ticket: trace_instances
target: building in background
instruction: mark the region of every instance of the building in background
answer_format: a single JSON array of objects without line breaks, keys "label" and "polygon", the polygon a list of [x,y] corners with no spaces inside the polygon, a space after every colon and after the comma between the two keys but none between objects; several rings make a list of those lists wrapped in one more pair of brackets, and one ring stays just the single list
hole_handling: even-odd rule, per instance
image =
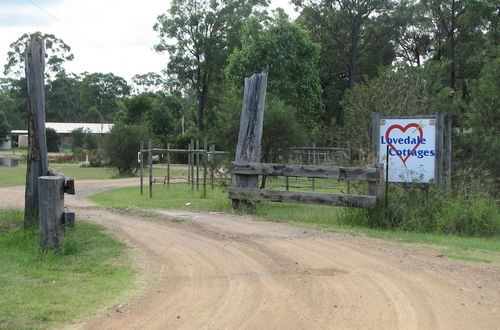
[{"label": "building in background", "polygon": [[[45,124],[46,128],[51,128],[55,130],[59,134],[61,138],[61,147],[66,148],[71,147],[71,132],[78,129],[82,129],[85,133],[86,132],[93,134],[105,134],[109,133],[113,126],[113,124],[107,123],[99,124],[101,123],[60,123],[46,122]],[[17,137],[17,142],[19,147],[28,147],[28,130],[11,130],[11,136]]]}]

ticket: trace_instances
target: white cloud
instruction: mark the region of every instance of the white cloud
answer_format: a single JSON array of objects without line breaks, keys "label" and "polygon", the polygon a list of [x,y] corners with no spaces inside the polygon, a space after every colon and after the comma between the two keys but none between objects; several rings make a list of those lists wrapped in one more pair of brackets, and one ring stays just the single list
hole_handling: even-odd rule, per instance
[{"label": "white cloud", "polygon": [[[166,0],[87,0],[83,1],[73,0],[40,0],[10,1],[0,0],[0,12],[9,14],[9,26],[0,23],[0,62],[3,68],[10,43],[14,41],[24,33],[39,31],[53,34],[71,46],[75,59],[65,66],[69,72],[81,73],[85,71],[92,72],[111,72],[129,80],[133,75],[151,72],[160,72],[167,64],[167,54],[157,54],[152,48],[159,40],[157,34],[152,28],[158,16],[168,10],[170,1]],[[287,11],[292,17],[296,16],[286,0],[274,0],[271,8],[282,7],[288,7]]]}]

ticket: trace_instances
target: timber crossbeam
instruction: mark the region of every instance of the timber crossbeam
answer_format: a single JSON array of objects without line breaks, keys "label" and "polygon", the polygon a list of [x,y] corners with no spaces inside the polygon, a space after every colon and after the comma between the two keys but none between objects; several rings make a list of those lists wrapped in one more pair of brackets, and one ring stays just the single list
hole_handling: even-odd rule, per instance
[{"label": "timber crossbeam", "polygon": [[230,187],[228,191],[230,199],[241,200],[256,200],[272,202],[282,202],[304,204],[313,204],[320,205],[339,206],[363,208],[370,208],[375,206],[377,201],[376,196],[364,195],[340,194],[333,194],[306,192],[282,191],[269,190],[250,188],[234,187]]},{"label": "timber crossbeam", "polygon": [[376,182],[381,180],[382,171],[378,168],[374,167],[335,167],[329,166],[307,165],[272,164],[266,163],[244,163],[232,162],[231,173],[241,175],[257,175],[276,176],[299,177],[318,178],[342,180],[372,181]]},{"label": "timber crossbeam", "polygon": [[235,178],[239,178],[247,176],[274,176],[297,177],[343,180],[349,180],[366,181],[368,185],[368,194],[364,195],[319,193],[309,192],[285,191],[267,190],[243,185],[233,186],[228,189],[228,198],[233,200],[235,206],[250,200],[257,200],[262,201],[325,205],[364,208],[373,208],[379,203],[384,176],[383,164],[377,164],[366,167],[343,167],[308,165],[270,164],[266,163],[246,162],[233,162],[231,168],[231,172]]}]

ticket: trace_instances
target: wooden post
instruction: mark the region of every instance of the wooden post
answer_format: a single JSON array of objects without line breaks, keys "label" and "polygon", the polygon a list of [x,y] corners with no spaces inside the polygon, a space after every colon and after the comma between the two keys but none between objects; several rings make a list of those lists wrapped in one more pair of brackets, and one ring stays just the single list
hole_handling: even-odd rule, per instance
[{"label": "wooden post", "polygon": [[[242,111],[240,121],[240,128],[235,157],[235,162],[260,162],[261,143],[263,124],[265,98],[267,85],[268,68],[261,73],[252,75],[250,78],[245,78],[245,84]],[[258,175],[233,175],[232,187],[238,187],[257,188],[258,184]],[[248,204],[246,200],[232,199],[233,208],[237,210],[242,210],[243,206]]]},{"label": "wooden post", "polygon": [[[187,161],[188,165],[187,178],[188,185],[189,185],[191,181],[191,155],[188,151],[187,153],[187,157],[188,157]],[[189,142],[188,145],[187,150],[191,150],[192,149],[191,144],[191,142]]]},{"label": "wooden post", "polygon": [[38,196],[40,208],[39,213],[39,225],[40,229],[39,232],[40,238],[39,243],[41,250],[54,249],[58,249],[62,247],[64,235],[64,178],[60,176],[42,176],[38,178],[38,185],[40,193]]},{"label": "wooden post", "polygon": [[384,165],[382,164],[375,164],[373,165],[368,165],[368,168],[381,168],[380,172],[379,173],[379,177],[377,181],[368,181],[368,195],[371,195],[376,197],[377,204],[380,202],[382,194],[382,187],[384,180]]},{"label": "wooden post", "polygon": [[196,169],[196,191],[199,191],[199,175],[200,159],[200,155],[199,150],[200,145],[199,140],[196,140],[196,151],[195,155]]},{"label": "wooden post", "polygon": [[444,114],[440,112],[436,114],[436,140],[435,145],[436,153],[435,172],[436,182],[438,187],[444,187],[443,172],[443,161],[444,157],[443,153],[444,143]]},{"label": "wooden post", "polygon": [[[316,143],[313,143],[313,147],[312,154],[313,164],[311,165],[316,165]],[[314,193],[315,189],[315,178],[312,178],[312,190]]]},{"label": "wooden post", "polygon": [[[171,161],[170,156],[170,152],[167,152],[167,186],[169,186],[170,182],[170,163]],[[167,149],[170,150],[170,143],[167,143]]]},{"label": "wooden post", "polygon": [[373,158],[372,163],[378,163],[379,157],[379,153],[378,149],[379,145],[380,127],[380,114],[375,112],[373,112],[371,117],[371,149]]},{"label": "wooden post", "polygon": [[204,138],[204,150],[205,150],[202,157],[203,157],[202,162],[203,160],[203,198],[206,198],[207,196],[206,186],[207,180],[207,169],[208,153],[207,148],[208,150],[207,140],[208,139]]},{"label": "wooden post", "polygon": [[214,187],[214,175],[215,157],[215,147],[213,144],[210,148],[211,152],[210,166],[211,188],[213,191]]},{"label": "wooden post", "polygon": [[33,37],[25,52],[25,69],[27,85],[28,99],[28,152],[26,178],[25,199],[24,228],[36,225],[39,212],[38,184],[38,177],[47,175],[47,170],[48,166],[45,127],[45,103],[44,80],[45,52],[44,40],[37,37]]},{"label": "wooden post", "polygon": [[152,142],[153,141],[149,140],[148,145],[148,155],[149,173],[149,194],[150,200],[153,196],[153,189],[152,170]]},{"label": "wooden post", "polygon": [[194,153],[191,151],[195,149],[195,144],[194,139],[191,139],[190,147],[189,150],[190,150],[189,153],[191,161],[190,162],[191,166],[190,171],[191,169],[191,189],[193,193],[194,191],[195,186],[194,173],[194,166],[195,160]]},{"label": "wooden post", "polygon": [[446,188],[450,189],[451,187],[452,153],[452,145],[451,141],[452,137],[452,118],[451,114],[446,114],[445,117],[446,124],[445,128],[446,132],[444,137],[445,139],[445,155],[444,162],[445,182]]},{"label": "wooden post", "polygon": [[140,141],[140,192],[142,196],[143,194],[143,164],[144,160],[143,153],[143,141]]}]

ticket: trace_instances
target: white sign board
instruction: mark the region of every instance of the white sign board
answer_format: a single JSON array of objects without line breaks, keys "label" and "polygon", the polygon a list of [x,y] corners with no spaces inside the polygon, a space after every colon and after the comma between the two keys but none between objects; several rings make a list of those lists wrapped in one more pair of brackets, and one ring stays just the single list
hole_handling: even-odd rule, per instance
[{"label": "white sign board", "polygon": [[[379,162],[385,165],[388,163],[389,170],[388,177],[388,182],[403,182],[428,183],[435,178],[436,150],[436,123],[435,119],[380,119],[379,150]],[[387,149],[389,154],[387,157]]]}]

